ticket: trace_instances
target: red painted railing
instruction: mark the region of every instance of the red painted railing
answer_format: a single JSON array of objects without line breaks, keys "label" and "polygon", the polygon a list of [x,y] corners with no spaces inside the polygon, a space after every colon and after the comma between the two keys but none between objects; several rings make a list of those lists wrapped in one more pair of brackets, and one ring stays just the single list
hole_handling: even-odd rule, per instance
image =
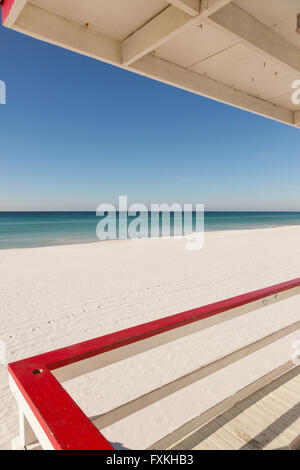
[{"label": "red painted railing", "polygon": [[4,23],[12,8],[14,3],[15,3],[15,0],[4,0],[2,4],[2,23]]},{"label": "red painted railing", "polygon": [[142,341],[181,327],[207,319],[271,296],[296,288],[300,286],[300,278],[242,295],[185,312],[114,333],[65,348],[13,363],[8,366],[10,375],[54,449],[62,450],[79,449],[83,450],[92,449],[113,450],[112,446],[104,437],[72,399],[54,376],[52,372],[69,365]]}]

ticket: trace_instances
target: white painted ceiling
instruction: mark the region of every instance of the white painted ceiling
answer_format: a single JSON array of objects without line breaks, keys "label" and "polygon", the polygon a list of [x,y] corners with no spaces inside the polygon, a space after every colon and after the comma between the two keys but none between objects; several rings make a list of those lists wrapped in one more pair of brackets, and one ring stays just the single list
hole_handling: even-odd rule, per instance
[{"label": "white painted ceiling", "polygon": [[[255,51],[240,43],[231,34],[221,32],[209,24],[200,25],[191,27],[169,40],[152,52],[156,56],[170,62],[233,87],[254,96],[259,97],[293,111],[300,110],[300,105],[293,104],[291,99],[292,91],[291,85],[293,81],[300,78],[300,74],[283,65],[279,65]],[[118,41],[123,41],[154,17],[171,5],[163,0],[29,0],[30,3],[81,25],[89,24],[90,28]],[[296,16],[300,11],[300,0],[235,0],[236,4],[295,46],[300,49],[300,35],[295,32],[296,26]]]}]

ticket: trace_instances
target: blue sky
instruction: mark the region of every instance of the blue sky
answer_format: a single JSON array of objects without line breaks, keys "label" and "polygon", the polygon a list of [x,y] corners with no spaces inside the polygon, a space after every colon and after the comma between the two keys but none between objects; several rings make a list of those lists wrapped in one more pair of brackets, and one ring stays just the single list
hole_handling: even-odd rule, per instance
[{"label": "blue sky", "polygon": [[1,27],[0,32],[1,55],[0,78],[7,83],[7,105],[0,105],[1,128],[0,173],[0,210],[95,210],[100,202],[115,202],[119,194],[127,194],[130,202],[195,202],[204,203],[207,210],[300,210],[300,131],[153,81],[33,39]]}]

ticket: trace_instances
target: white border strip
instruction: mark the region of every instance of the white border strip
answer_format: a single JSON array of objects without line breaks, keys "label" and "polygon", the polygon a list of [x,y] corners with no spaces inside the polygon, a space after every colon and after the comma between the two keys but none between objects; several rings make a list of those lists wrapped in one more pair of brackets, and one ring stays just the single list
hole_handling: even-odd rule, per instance
[{"label": "white border strip", "polygon": [[15,1],[6,19],[3,24],[4,26],[9,28],[13,27],[17,19],[24,8],[28,0],[15,0]]}]

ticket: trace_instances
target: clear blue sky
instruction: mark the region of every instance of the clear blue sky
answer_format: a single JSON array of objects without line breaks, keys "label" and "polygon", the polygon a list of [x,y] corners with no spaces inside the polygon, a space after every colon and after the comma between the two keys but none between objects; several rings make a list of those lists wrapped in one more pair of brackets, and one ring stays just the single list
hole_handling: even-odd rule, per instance
[{"label": "clear blue sky", "polygon": [[208,210],[300,210],[300,131],[156,82],[27,37],[0,27],[0,79],[7,82],[7,105],[0,105],[1,128],[0,173],[0,210],[95,210],[100,202],[115,202],[119,194],[127,194],[131,202],[203,202]]}]

